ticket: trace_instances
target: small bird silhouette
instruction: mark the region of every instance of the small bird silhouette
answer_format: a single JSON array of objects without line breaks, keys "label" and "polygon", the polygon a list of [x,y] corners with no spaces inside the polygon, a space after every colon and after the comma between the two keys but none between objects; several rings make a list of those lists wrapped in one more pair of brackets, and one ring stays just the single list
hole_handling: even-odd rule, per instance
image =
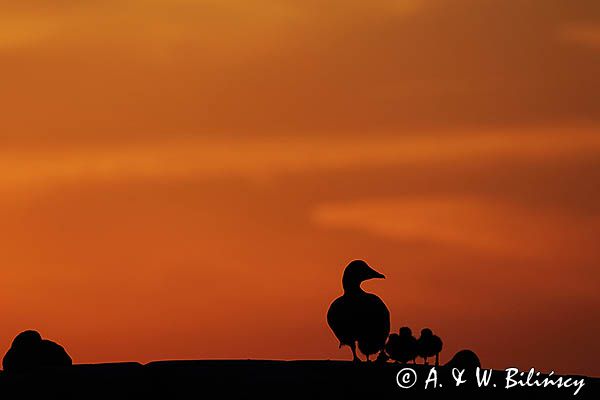
[{"label": "small bird silhouette", "polygon": [[427,358],[435,355],[436,359],[435,362],[435,366],[439,366],[439,353],[441,352],[443,345],[442,340],[437,336],[432,333],[431,329],[426,328],[421,331],[420,339],[419,337],[418,342],[418,355],[424,359],[424,364],[427,365],[428,363]]},{"label": "small bird silhouette", "polygon": [[402,327],[399,332],[399,334],[390,334],[386,347],[387,354],[389,355],[392,360],[402,363],[406,363],[411,360],[416,361],[418,347],[417,344],[417,339],[412,334],[410,327]]},{"label": "small bird silhouette", "polygon": [[379,352],[383,352],[390,328],[390,313],[384,302],[376,295],[363,291],[360,286],[363,281],[375,278],[386,278],[382,274],[371,268],[364,260],[354,260],[345,268],[342,279],[344,294],[331,304],[327,314],[327,322],[340,343],[340,347],[346,345],[351,348],[354,362],[360,361],[356,353],[356,344],[369,362],[369,356]]}]

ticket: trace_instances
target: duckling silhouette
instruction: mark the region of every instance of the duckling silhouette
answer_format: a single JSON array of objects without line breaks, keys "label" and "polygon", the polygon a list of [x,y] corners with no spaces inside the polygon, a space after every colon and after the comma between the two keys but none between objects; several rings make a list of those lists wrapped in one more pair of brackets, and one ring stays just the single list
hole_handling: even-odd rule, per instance
[{"label": "duckling silhouette", "polygon": [[331,304],[327,314],[327,322],[340,343],[340,347],[346,345],[351,348],[354,362],[360,361],[356,353],[356,346],[358,343],[358,349],[365,355],[368,362],[370,355],[383,351],[390,328],[390,313],[384,302],[376,295],[363,291],[360,286],[363,281],[375,278],[386,278],[382,274],[371,268],[364,260],[354,260],[345,268],[342,279],[344,294]]},{"label": "duckling silhouette", "polygon": [[420,337],[417,342],[418,344],[418,355],[424,359],[424,364],[427,365],[428,363],[427,358],[435,355],[435,367],[439,366],[439,353],[441,352],[443,345],[442,340],[437,336],[432,333],[431,329],[426,328],[421,331]]},{"label": "duckling silhouette", "polygon": [[417,356],[418,345],[417,347],[417,339],[412,334],[410,327],[402,327],[399,332],[399,334],[391,334],[385,348],[391,359],[397,362],[406,363],[412,359],[414,363]]}]

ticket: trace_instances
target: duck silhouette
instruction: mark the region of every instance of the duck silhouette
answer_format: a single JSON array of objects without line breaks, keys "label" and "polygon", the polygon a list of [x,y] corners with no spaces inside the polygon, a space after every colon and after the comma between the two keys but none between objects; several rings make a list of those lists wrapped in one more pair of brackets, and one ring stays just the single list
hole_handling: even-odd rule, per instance
[{"label": "duck silhouette", "polygon": [[390,313],[384,302],[376,295],[363,291],[360,286],[363,281],[375,278],[385,278],[385,276],[371,268],[364,260],[354,260],[345,268],[342,279],[344,294],[338,298],[330,305],[327,315],[327,322],[340,343],[340,347],[347,345],[352,349],[353,361],[360,362],[356,352],[356,345],[369,362],[369,356],[383,351],[390,328]]},{"label": "duck silhouette", "polygon": [[424,359],[424,364],[427,365],[428,364],[427,359],[430,357],[435,356],[435,366],[439,366],[439,353],[441,352],[443,345],[442,340],[438,336],[434,335],[430,328],[425,328],[421,330],[421,334],[418,340],[418,355]]},{"label": "duck silhouette", "polygon": [[402,327],[399,332],[399,334],[391,333],[386,346],[386,351],[392,360],[402,363],[406,363],[411,360],[414,362],[417,356],[418,345],[417,347],[417,339],[412,334],[410,327]]}]

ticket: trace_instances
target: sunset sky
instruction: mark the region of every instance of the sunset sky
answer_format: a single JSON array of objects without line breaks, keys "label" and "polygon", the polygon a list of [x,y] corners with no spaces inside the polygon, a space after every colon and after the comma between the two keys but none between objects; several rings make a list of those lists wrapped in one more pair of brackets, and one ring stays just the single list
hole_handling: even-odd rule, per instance
[{"label": "sunset sky", "polygon": [[443,363],[462,347],[474,349],[488,368],[523,367],[600,376],[600,44],[600,2],[594,0],[60,0],[50,1],[0,0],[0,354],[20,331],[33,328],[64,345],[76,363],[196,358],[350,359],[350,350],[340,349],[324,318],[330,302],[341,293],[341,272],[350,259],[363,258],[388,278],[362,286],[382,297],[392,312],[392,329],[429,327],[444,339]]}]

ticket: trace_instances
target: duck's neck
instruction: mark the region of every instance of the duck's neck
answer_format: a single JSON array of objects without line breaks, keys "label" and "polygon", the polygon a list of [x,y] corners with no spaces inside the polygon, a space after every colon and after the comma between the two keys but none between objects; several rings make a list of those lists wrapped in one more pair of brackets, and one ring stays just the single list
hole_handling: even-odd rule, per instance
[{"label": "duck's neck", "polygon": [[363,291],[360,286],[361,282],[357,282],[357,281],[352,279],[348,279],[348,277],[344,276],[342,280],[343,289],[345,294],[359,293],[363,292]]}]

